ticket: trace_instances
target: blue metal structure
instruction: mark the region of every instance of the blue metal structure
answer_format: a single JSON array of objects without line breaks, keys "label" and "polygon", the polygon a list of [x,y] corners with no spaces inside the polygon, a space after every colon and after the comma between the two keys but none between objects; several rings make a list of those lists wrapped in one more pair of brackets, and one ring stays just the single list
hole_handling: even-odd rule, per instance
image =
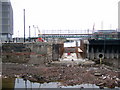
[{"label": "blue metal structure", "polygon": [[99,31],[92,33],[94,34],[39,34],[38,36],[42,38],[75,38],[88,39],[96,39],[101,40],[108,39],[112,40],[115,39],[119,39],[120,37],[120,33],[115,30],[97,30]]},{"label": "blue metal structure", "polygon": [[93,33],[93,38],[96,39],[100,40],[109,39],[107,40],[119,39],[118,35],[119,37],[119,33],[115,30],[98,30],[98,31]]},{"label": "blue metal structure", "polygon": [[46,38],[92,38],[92,34],[41,34],[43,35],[39,35],[39,37]]}]

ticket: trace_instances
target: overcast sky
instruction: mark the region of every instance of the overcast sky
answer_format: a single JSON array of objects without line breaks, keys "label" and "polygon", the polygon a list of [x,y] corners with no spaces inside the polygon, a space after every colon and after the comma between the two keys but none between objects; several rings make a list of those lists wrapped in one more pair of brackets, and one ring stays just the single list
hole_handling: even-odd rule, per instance
[{"label": "overcast sky", "polygon": [[[34,30],[33,25],[38,26],[41,31],[46,30],[85,30],[89,29],[92,30],[94,23],[95,25],[95,30],[102,29],[114,29],[118,28],[118,1],[120,0],[11,0],[12,5],[14,13],[14,37],[18,36],[23,37],[23,30],[24,32],[23,23],[23,9],[27,10],[26,11],[26,36],[28,36],[29,26],[30,24],[31,28],[31,33],[33,37],[34,35]],[[19,35],[18,33],[19,31]]]}]

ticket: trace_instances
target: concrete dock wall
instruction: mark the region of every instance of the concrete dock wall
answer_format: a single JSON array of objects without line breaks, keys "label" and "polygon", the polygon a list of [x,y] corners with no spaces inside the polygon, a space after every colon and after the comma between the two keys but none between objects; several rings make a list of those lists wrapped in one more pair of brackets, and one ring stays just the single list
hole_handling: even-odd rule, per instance
[{"label": "concrete dock wall", "polygon": [[2,54],[1,52],[2,56],[2,62],[6,62],[19,63],[23,63],[38,64],[42,64],[40,65],[50,62],[52,59],[52,44],[40,42],[41,43],[3,43],[2,46]]},{"label": "concrete dock wall", "polygon": [[89,54],[88,58],[91,59],[99,59],[100,58],[99,55],[101,54],[103,56],[102,59],[120,59],[120,40],[90,40],[89,43]]},{"label": "concrete dock wall", "polygon": [[87,46],[88,53],[87,54],[87,58],[90,60],[99,61],[100,60],[100,56],[102,56],[101,59],[102,57],[102,62],[107,63],[105,64],[109,64],[116,67],[120,68],[120,64],[119,66],[120,62],[120,40],[89,40],[89,44],[87,44],[88,48]]}]

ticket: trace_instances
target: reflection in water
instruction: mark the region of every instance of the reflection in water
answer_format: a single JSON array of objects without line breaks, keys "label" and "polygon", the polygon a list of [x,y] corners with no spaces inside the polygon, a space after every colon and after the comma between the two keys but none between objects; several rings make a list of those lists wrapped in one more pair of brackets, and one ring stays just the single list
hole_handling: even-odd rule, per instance
[{"label": "reflection in water", "polygon": [[93,84],[84,84],[72,86],[61,86],[61,83],[60,82],[56,82],[44,83],[43,84],[39,83],[35,83],[28,81],[30,80],[25,80],[18,78],[15,80],[15,88],[22,88],[20,87],[25,88],[61,88],[59,87],[64,88],[78,88],[82,87],[87,88],[99,88],[99,87]]},{"label": "reflection in water", "polygon": [[[15,78],[17,79],[13,78],[14,79],[3,79],[2,82],[2,88],[9,88],[9,90],[12,90],[13,87],[13,90],[17,90],[17,88],[25,88],[23,89],[27,90],[27,88],[32,88],[30,89],[35,88],[94,88],[92,89],[96,88],[99,88],[99,86],[97,86],[94,84],[85,84],[70,86],[62,86],[60,82],[56,82],[44,83],[37,83],[31,82],[28,80],[24,80],[21,78]],[[118,88],[114,89],[115,90],[119,90],[120,88],[116,89]]]},{"label": "reflection in water", "polygon": [[28,81],[30,80],[26,80],[24,81],[23,79],[17,78],[15,81],[15,88],[59,88],[60,84],[60,82],[56,82],[44,83],[43,84],[39,83],[35,83]]},{"label": "reflection in water", "polygon": [[2,79],[2,88],[14,88],[15,84],[15,78],[8,78],[10,79],[6,78],[4,79]]},{"label": "reflection in water", "polygon": [[99,88],[99,86],[97,86],[94,84],[82,84],[80,85],[68,86],[62,86],[62,88],[82,88],[80,87],[89,88]]}]

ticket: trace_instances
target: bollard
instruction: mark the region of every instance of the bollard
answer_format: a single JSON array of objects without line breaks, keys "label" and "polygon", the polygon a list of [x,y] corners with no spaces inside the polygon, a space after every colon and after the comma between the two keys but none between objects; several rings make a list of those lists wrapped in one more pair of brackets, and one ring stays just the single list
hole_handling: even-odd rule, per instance
[{"label": "bollard", "polygon": [[102,63],[102,58],[100,58],[100,66]]},{"label": "bollard", "polygon": [[103,54],[101,54],[99,55],[100,61],[100,66],[102,64],[102,60]]}]

